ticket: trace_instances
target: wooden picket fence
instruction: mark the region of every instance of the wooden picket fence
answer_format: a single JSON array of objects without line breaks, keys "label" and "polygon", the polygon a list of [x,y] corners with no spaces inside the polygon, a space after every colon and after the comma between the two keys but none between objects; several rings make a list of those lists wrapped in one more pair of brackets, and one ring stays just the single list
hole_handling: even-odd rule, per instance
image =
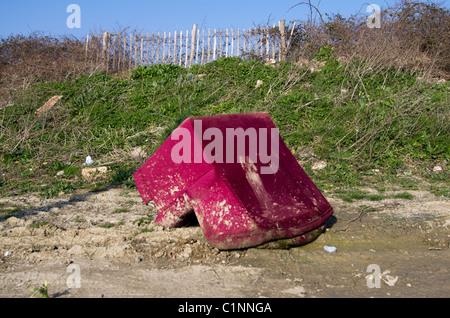
[{"label": "wooden picket fence", "polygon": [[160,32],[149,34],[111,34],[105,31],[101,36],[87,35],[85,44],[86,59],[103,65],[107,72],[130,70],[141,65],[150,65],[163,63],[168,64],[174,64],[187,67],[197,64],[203,65],[222,57],[240,57],[244,59],[255,59],[272,62],[285,60],[295,24],[286,31],[285,20],[281,20],[278,25],[247,29],[217,29],[199,30],[196,23],[191,31]]}]

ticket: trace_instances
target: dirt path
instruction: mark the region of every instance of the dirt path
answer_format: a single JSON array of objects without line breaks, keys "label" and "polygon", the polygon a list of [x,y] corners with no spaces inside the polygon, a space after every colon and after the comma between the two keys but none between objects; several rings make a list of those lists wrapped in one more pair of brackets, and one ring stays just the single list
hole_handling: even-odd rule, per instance
[{"label": "dirt path", "polygon": [[[389,199],[375,202],[359,200],[350,204],[325,193],[335,210],[334,218],[330,220],[330,228],[315,241],[305,246],[286,250],[267,250],[255,248],[236,251],[218,251],[207,243],[198,225],[168,230],[154,224],[153,220],[157,213],[153,207],[143,205],[137,191],[113,188],[100,192],[70,195],[43,201],[32,195],[0,199],[1,209],[22,210],[0,223],[0,297],[30,297],[32,289],[40,286],[47,280],[49,297],[298,297],[449,297],[449,252],[450,200],[444,197],[435,197],[427,192],[411,191],[415,200]],[[324,250],[324,245],[336,247],[338,252],[330,253]]]}]

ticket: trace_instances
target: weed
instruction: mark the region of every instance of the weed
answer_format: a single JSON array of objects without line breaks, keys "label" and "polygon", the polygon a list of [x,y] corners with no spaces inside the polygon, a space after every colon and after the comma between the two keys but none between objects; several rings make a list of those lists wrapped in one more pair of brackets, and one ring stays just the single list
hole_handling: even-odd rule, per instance
[{"label": "weed", "polygon": [[151,229],[145,228],[141,228],[133,234],[136,236],[142,233],[150,233],[154,231],[154,228],[149,228]]},{"label": "weed", "polygon": [[116,209],[111,213],[114,214],[125,213],[129,212],[129,210],[125,208],[118,208],[120,209]]},{"label": "weed", "polygon": [[3,213],[4,216],[8,216],[13,214],[18,213],[22,211],[22,208],[18,207],[19,206],[4,207],[0,206],[1,207],[0,210],[0,217]]},{"label": "weed", "polygon": [[42,222],[37,222],[30,225],[29,227],[33,229],[38,229],[43,227],[49,224],[49,222],[47,221],[40,221]]},{"label": "weed", "polygon": [[404,192],[400,193],[396,194],[395,193],[394,198],[403,199],[412,200],[414,199],[414,195],[411,194],[407,192]]},{"label": "weed", "polygon": [[431,192],[436,196],[444,196],[450,198],[450,187],[448,186],[441,186],[431,185],[429,188],[430,192]]},{"label": "weed", "polygon": [[32,298],[33,298],[38,295],[41,295],[42,298],[48,298],[48,285],[47,280],[44,280],[44,284],[42,286],[32,289],[29,290],[33,292],[33,294],[29,297]]},{"label": "weed", "polygon": [[115,226],[115,225],[116,224],[107,222],[99,225],[98,226],[98,227],[107,229],[111,228]]},{"label": "weed", "polygon": [[367,197],[367,193],[364,192],[359,190],[352,190],[354,191],[343,192],[342,194],[342,192],[338,194],[339,197],[346,202],[352,202],[355,200],[361,200],[366,198]]},{"label": "weed", "polygon": [[143,217],[133,221],[133,224],[136,224],[138,226],[146,225],[151,223],[152,222],[154,218],[150,215],[145,216],[147,217]]},{"label": "weed", "polygon": [[383,200],[383,196],[382,196],[378,194],[370,194],[372,195],[368,195],[367,198],[368,200],[373,201],[379,201]]}]

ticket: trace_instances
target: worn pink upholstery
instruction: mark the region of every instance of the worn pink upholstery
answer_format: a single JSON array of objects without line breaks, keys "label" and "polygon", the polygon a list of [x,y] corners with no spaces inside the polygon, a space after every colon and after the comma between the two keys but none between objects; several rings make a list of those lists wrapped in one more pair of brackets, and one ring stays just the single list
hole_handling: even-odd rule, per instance
[{"label": "worn pink upholstery", "polygon": [[[320,235],[326,219],[332,215],[333,209],[322,194],[300,166],[283,141],[268,113],[259,113],[209,116],[186,119],[140,169],[133,175],[144,203],[154,202],[159,212],[155,222],[166,227],[181,227],[189,214],[195,212],[203,232],[210,244],[220,249],[237,249],[260,245],[266,243],[267,247],[276,246],[273,242],[280,240],[288,245],[299,245],[309,241]],[[223,136],[223,148],[212,151],[211,143],[222,144],[215,138],[218,134]],[[174,154],[192,158],[179,163],[174,162]],[[240,128],[240,137],[227,138],[229,130],[236,132]],[[190,140],[181,138],[179,132],[190,133]],[[186,146],[179,152],[182,141]],[[216,133],[213,137],[207,131]],[[223,160],[218,159],[222,155]]]}]

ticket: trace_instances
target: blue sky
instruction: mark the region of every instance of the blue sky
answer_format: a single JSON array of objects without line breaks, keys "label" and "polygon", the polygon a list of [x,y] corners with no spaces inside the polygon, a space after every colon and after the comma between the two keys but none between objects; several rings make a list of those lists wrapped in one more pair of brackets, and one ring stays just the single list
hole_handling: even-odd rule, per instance
[{"label": "blue sky", "polygon": [[[294,5],[303,0],[229,0],[225,1],[207,0],[165,0],[155,1],[133,0],[16,0],[2,0],[0,6],[0,37],[6,37],[12,34],[20,34],[27,35],[36,31],[55,36],[72,34],[78,37],[82,37],[89,33],[104,30],[113,32],[128,26],[141,32],[149,32],[185,30],[192,29],[192,24],[197,23],[200,27],[209,28],[248,28],[259,24],[274,23],[282,19],[289,21],[297,19],[307,19],[309,12],[309,7],[305,5],[300,5],[288,11]],[[396,2],[392,0],[312,0],[311,3],[319,7],[321,13],[339,13],[346,16],[360,12],[367,15],[366,10],[369,3],[379,4],[382,9]],[[70,4],[77,4],[81,9],[81,28],[68,28],[66,22],[70,14],[65,11]]]}]

